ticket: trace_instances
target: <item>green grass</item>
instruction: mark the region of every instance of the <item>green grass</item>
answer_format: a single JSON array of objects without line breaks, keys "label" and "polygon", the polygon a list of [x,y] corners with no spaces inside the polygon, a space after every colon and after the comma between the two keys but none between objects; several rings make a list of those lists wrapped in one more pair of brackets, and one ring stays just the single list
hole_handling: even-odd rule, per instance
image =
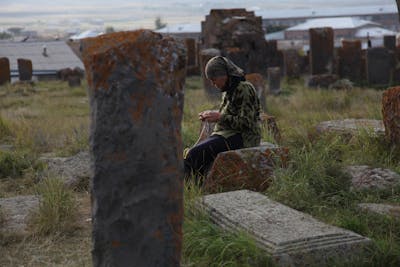
[{"label": "green grass", "polygon": [[[335,134],[317,134],[315,126],[322,121],[351,118],[382,119],[381,108],[382,90],[354,87],[350,90],[323,90],[306,88],[302,80],[283,80],[283,93],[278,96],[267,95],[267,113],[275,117],[282,136],[281,145],[288,147],[290,156],[287,168],[276,169],[273,183],[265,193],[272,198],[294,208],[307,213],[327,223],[345,228],[370,238],[376,246],[365,253],[367,258],[350,262],[334,262],[331,266],[400,266],[400,220],[376,215],[359,210],[357,204],[367,202],[400,204],[400,186],[388,190],[356,192],[349,189],[349,178],[342,168],[349,165],[369,165],[375,167],[389,168],[400,174],[400,150],[389,145],[384,138],[371,135],[368,131],[362,131],[352,136],[342,136]],[[46,200],[42,202],[41,220],[37,219],[30,238],[12,240],[0,248],[0,266],[90,266],[90,226],[76,229],[76,220],[88,216],[90,204],[86,204],[84,216],[74,200],[79,193],[66,191],[57,180],[48,180],[38,185],[36,177],[41,168],[37,161],[41,154],[50,152],[58,156],[69,156],[88,148],[89,120],[89,107],[85,83],[81,87],[70,89],[66,82],[40,82],[34,85],[9,85],[0,87],[0,144],[12,145],[13,150],[0,152],[0,197],[34,193],[40,191]],[[204,194],[197,185],[187,185],[185,191],[185,212],[182,266],[271,266],[270,260],[246,233],[228,232],[214,225],[207,215],[194,209],[194,199]],[[188,77],[186,83],[182,135],[184,147],[190,147],[198,138],[200,124],[197,113],[206,109],[217,109],[219,101],[206,99],[200,77]],[[263,132],[264,141],[272,141],[271,136]],[[71,213],[74,209],[80,214],[77,218]],[[88,193],[82,197],[89,203]],[[68,216],[74,219],[68,222]]]}]

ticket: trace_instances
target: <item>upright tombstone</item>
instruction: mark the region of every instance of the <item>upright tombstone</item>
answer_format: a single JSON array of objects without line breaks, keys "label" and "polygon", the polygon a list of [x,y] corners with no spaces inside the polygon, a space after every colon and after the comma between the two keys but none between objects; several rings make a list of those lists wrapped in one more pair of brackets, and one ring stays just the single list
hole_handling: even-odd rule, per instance
[{"label": "upright tombstone", "polygon": [[332,73],[333,65],[334,38],[333,32],[332,28],[328,27],[322,28],[312,28],[309,30],[310,42],[310,69],[312,75],[324,74],[328,74]]},{"label": "upright tombstone", "polygon": [[281,72],[279,67],[269,67],[267,71],[268,75],[268,79],[269,91],[271,94],[279,94],[281,91]]},{"label": "upright tombstone", "polygon": [[351,40],[342,40],[342,47],[338,51],[338,73],[340,78],[347,78],[354,82],[361,82],[362,78],[361,73],[362,58],[361,41],[359,40],[349,41]]},{"label": "upright tombstone", "polygon": [[375,47],[367,49],[366,58],[366,68],[367,80],[369,85],[386,86],[390,83],[392,66],[392,57],[387,48],[381,47]]},{"label": "upright tombstone", "polygon": [[258,73],[250,73],[245,75],[246,80],[252,84],[256,90],[257,95],[260,101],[261,106],[263,111],[266,111],[266,96],[265,81],[262,75]]},{"label": "upright tombstone", "polygon": [[382,101],[382,105],[383,121],[384,123],[386,136],[390,143],[395,144],[400,144],[400,86],[396,87],[393,87],[386,90],[383,94]]},{"label": "upright tombstone", "polygon": [[290,50],[286,50],[283,52],[284,56],[284,74],[289,78],[296,78],[300,77],[301,73],[301,69],[303,62],[302,63],[303,60],[301,56],[297,50],[293,49],[288,49]]},{"label": "upright tombstone", "polygon": [[183,89],[186,61],[184,44],[148,30],[139,30],[130,32],[119,32],[86,39],[82,42],[83,57],[88,81],[92,123],[90,137],[94,176],[91,182],[92,200],[93,246],[92,254],[94,266],[179,266],[181,253],[183,209],[183,172],[181,126],[183,103]]},{"label": "upright tombstone", "polygon": [[22,81],[31,81],[32,79],[33,68],[32,65],[32,61],[28,59],[24,59],[21,58],[17,59],[19,76],[19,80]]},{"label": "upright tombstone", "polygon": [[396,48],[396,36],[394,35],[385,35],[383,39],[384,43],[384,47],[388,49],[389,50],[394,51]]},{"label": "upright tombstone", "polygon": [[221,54],[220,50],[212,48],[208,49],[205,49],[201,50],[200,55],[200,64],[203,83],[204,88],[207,96],[211,98],[220,98],[221,94],[219,90],[213,86],[213,84],[206,78],[205,73],[205,67],[207,63],[211,58],[216,56],[220,56]]},{"label": "upright tombstone", "polygon": [[6,83],[10,83],[11,81],[10,66],[9,59],[5,57],[1,57],[3,58],[0,58],[0,85],[2,85]]}]

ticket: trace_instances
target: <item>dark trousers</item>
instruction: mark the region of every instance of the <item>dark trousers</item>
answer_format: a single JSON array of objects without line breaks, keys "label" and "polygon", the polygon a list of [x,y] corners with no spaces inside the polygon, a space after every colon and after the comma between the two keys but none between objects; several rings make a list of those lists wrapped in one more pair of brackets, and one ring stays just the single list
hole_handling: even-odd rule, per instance
[{"label": "dark trousers", "polygon": [[195,175],[199,174],[204,176],[206,171],[210,166],[216,157],[218,153],[230,150],[238,149],[243,148],[243,142],[242,138],[240,134],[236,134],[228,138],[225,138],[221,136],[217,135],[213,135],[206,139],[200,142],[192,148],[191,148],[186,157],[184,161],[185,171],[185,176]]}]

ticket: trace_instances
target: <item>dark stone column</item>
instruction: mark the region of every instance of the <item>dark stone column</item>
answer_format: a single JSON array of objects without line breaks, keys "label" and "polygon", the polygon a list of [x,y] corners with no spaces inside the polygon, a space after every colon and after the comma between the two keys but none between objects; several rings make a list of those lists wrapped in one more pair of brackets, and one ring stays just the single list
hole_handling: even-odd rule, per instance
[{"label": "dark stone column", "polygon": [[382,101],[382,105],[383,121],[384,123],[386,136],[392,144],[400,144],[400,86],[396,87],[393,87],[386,90],[383,94]]},{"label": "dark stone column", "polygon": [[17,59],[19,75],[19,80],[22,81],[31,81],[32,79],[32,71],[33,73],[32,61],[28,59],[24,59],[18,58],[20,59]]},{"label": "dark stone column", "polygon": [[281,81],[281,72],[279,67],[269,67],[267,71],[268,77],[269,92],[273,94],[279,94],[281,91],[280,85]]},{"label": "dark stone column", "polygon": [[391,56],[387,48],[381,47],[371,48],[367,49],[366,58],[366,66],[367,80],[369,85],[385,86],[389,85],[392,67],[392,62],[393,56]]},{"label": "dark stone column", "polygon": [[326,27],[324,28],[312,28],[309,30],[310,42],[310,67],[312,75],[323,74],[332,74],[333,62],[334,36],[332,28]]},{"label": "dark stone column", "polygon": [[9,59],[5,57],[1,57],[3,58],[0,58],[0,85],[2,85],[6,83],[10,83],[11,81],[10,66]]},{"label": "dark stone column", "polygon": [[385,35],[383,39],[384,43],[384,47],[390,50],[394,51],[396,48],[396,36],[394,35]]},{"label": "dark stone column", "polygon": [[302,62],[303,60],[298,51],[294,49],[288,49],[290,50],[286,50],[283,52],[284,56],[284,71],[285,75],[289,78],[299,78],[301,75],[301,68],[303,63]]},{"label": "dark stone column", "polygon": [[362,59],[361,40],[356,40],[354,41],[342,41],[342,47],[338,51],[338,73],[340,78],[347,78],[354,82],[360,83],[362,79],[361,73]]},{"label": "dark stone column", "polygon": [[119,32],[86,39],[82,43],[84,62],[88,81],[92,120],[90,139],[93,160],[94,176],[91,182],[93,230],[93,266],[179,266],[181,253],[183,209],[183,170],[181,128],[186,59],[184,44],[147,30],[139,30],[130,32]]}]

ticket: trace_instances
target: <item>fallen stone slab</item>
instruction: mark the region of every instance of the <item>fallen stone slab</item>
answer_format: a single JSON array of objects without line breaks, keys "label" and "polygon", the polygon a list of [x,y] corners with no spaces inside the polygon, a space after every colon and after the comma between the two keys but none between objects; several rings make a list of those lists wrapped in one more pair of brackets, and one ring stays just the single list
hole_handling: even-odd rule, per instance
[{"label": "fallen stone slab", "polygon": [[395,172],[388,169],[378,168],[374,168],[370,166],[362,165],[356,165],[352,166],[348,166],[343,170],[351,176],[351,186],[353,190],[359,190],[370,189],[368,190],[376,189],[380,190],[389,189],[400,185],[400,175]]},{"label": "fallen stone slab", "polygon": [[270,186],[274,170],[278,167],[284,167],[287,163],[289,152],[287,148],[278,146],[271,143],[264,142],[260,146],[234,150],[219,153],[214,161],[208,174],[204,180],[203,187],[204,190],[211,193],[242,189],[250,189],[256,191],[264,191]]},{"label": "fallen stone slab", "polygon": [[319,123],[316,127],[317,132],[321,133],[328,132],[333,132],[341,134],[356,134],[361,131],[365,131],[370,132],[377,136],[385,135],[385,129],[382,120],[364,119],[345,119],[343,120],[336,120],[326,121]]},{"label": "fallen stone slab", "polygon": [[400,205],[383,204],[373,203],[361,203],[357,205],[360,209],[382,215],[393,217],[399,219],[400,219]]},{"label": "fallen stone slab", "polygon": [[5,220],[0,230],[3,232],[14,232],[20,234],[24,234],[27,230],[27,224],[29,219],[29,215],[38,210],[39,206],[39,197],[34,195],[29,195],[25,196],[20,196],[8,198],[0,198],[0,209],[3,215]]},{"label": "fallen stone slab", "polygon": [[40,160],[47,164],[47,170],[45,171],[43,176],[55,176],[61,178],[66,186],[70,188],[82,187],[87,188],[89,183],[90,177],[94,176],[91,167],[90,153],[86,151],[82,151],[75,155],[70,157],[41,157]]},{"label": "fallen stone slab", "polygon": [[218,225],[228,230],[237,230],[244,231],[254,238],[261,248],[267,252],[279,266],[327,266],[328,262],[336,257],[344,261],[350,261],[354,258],[362,256],[363,249],[372,243],[369,239],[350,231],[323,223],[308,215],[271,200],[263,194],[246,190],[242,190],[203,196],[199,206],[209,213],[213,221]]}]

